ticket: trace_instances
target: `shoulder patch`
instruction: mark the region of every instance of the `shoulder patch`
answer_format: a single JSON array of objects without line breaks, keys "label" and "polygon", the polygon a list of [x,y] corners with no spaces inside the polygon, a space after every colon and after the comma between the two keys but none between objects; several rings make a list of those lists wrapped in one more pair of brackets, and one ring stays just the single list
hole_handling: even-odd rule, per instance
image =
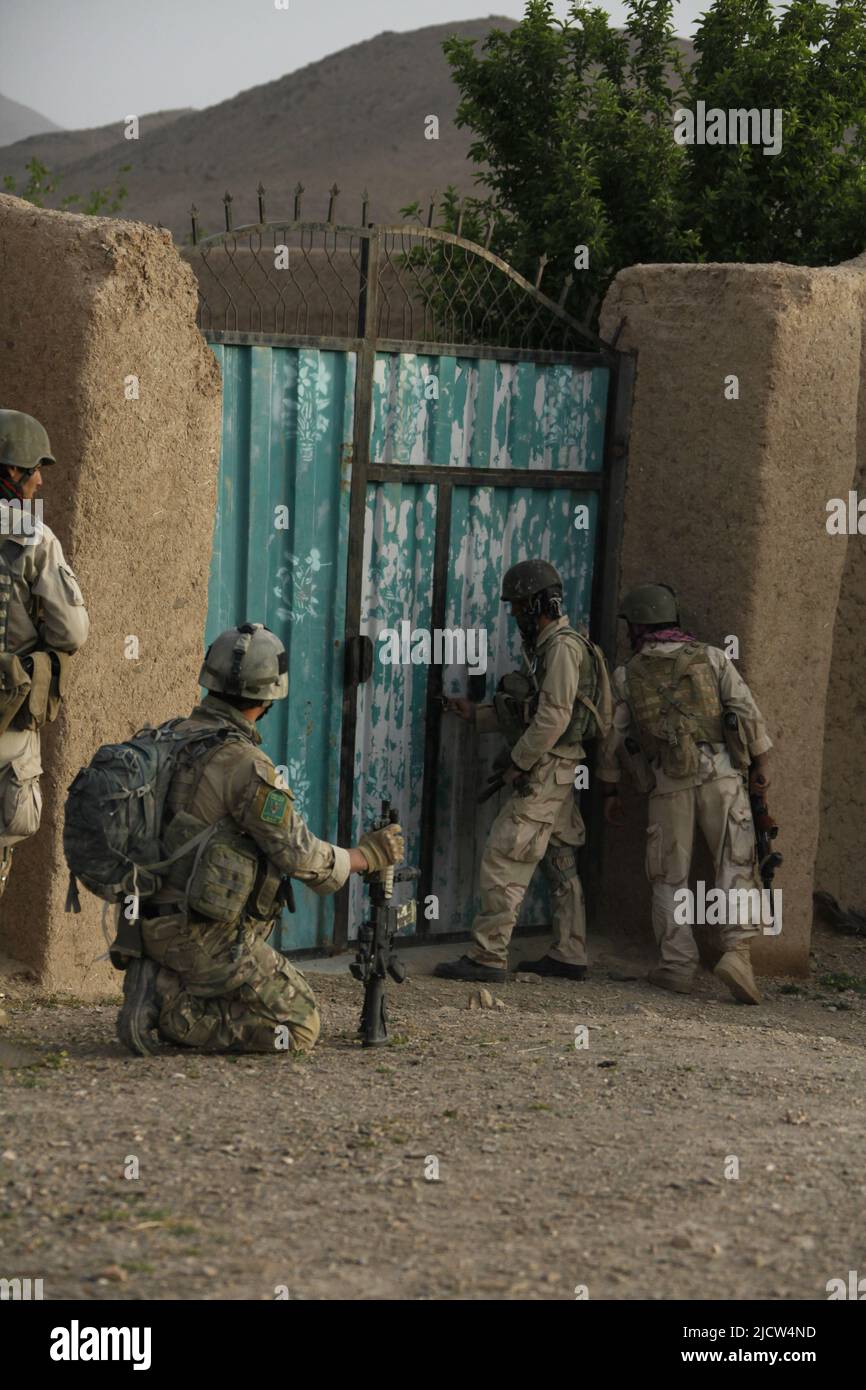
[{"label": "shoulder patch", "polygon": [[290,799],[285,792],[274,789],[266,789],[262,787],[259,791],[256,798],[258,814],[258,819],[267,824],[277,826],[282,825],[286,818],[290,805]]},{"label": "shoulder patch", "polygon": [[265,798],[260,814],[260,819],[267,823],[276,825],[281,824],[285,817],[288,804],[288,800],[282,792],[270,791]]}]

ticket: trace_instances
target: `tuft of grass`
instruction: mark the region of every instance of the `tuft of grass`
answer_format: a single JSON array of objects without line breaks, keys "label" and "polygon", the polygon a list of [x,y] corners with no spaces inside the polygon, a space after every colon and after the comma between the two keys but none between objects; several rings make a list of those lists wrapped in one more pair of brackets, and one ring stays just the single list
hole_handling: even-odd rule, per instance
[{"label": "tuft of grass", "polygon": [[855,976],[845,972],[829,973],[820,976],[819,980],[820,984],[837,992],[852,991],[861,997],[866,998],[866,977]]}]

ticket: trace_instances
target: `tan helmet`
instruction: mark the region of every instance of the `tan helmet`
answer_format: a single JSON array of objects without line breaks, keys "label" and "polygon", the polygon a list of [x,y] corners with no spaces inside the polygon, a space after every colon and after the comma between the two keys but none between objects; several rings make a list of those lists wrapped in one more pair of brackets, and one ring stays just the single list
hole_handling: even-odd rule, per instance
[{"label": "tan helmet", "polygon": [[622,607],[619,616],[633,626],[648,624],[679,622],[678,601],[675,591],[668,585],[661,583],[647,583],[639,586],[628,592],[622,601]]},{"label": "tan helmet", "polygon": [[17,468],[28,474],[43,466],[57,462],[51,452],[49,437],[44,427],[33,417],[20,411],[0,409],[0,466]]},{"label": "tan helmet", "polygon": [[286,698],[288,692],[287,655],[283,642],[261,623],[246,623],[221,633],[207,649],[198,682],[211,693],[259,700],[264,703]]}]

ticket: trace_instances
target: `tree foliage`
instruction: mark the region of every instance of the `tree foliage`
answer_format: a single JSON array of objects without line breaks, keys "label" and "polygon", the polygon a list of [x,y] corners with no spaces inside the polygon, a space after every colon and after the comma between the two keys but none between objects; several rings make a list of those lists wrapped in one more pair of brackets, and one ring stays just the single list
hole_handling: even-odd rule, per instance
[{"label": "tree foliage", "polygon": [[[484,229],[492,225],[491,248],[531,280],[543,253],[549,258],[542,285],[555,299],[568,273],[575,275],[566,306],[579,317],[592,316],[613,276],[622,268],[640,262],[727,261],[782,261],[815,265],[835,263],[862,251],[866,226],[866,0],[794,0],[778,13],[768,0],[713,0],[694,37],[695,63],[686,68],[673,36],[673,0],[629,0],[625,31],[615,30],[603,9],[575,2],[564,21],[555,19],[551,0],[528,0],[523,20],[511,32],[494,31],[482,42],[451,37],[444,46],[460,95],[456,122],[473,133],[469,156],[478,166],[478,192],[462,199],[450,188],[440,208],[443,228],[453,231],[461,215],[464,235],[484,240]],[[673,137],[676,108],[696,109],[698,100],[710,108],[782,110],[782,150],[766,155],[761,144],[678,144]],[[575,270],[575,247],[589,247],[589,268]]]},{"label": "tree foliage", "polygon": [[[63,174],[53,173],[34,156],[26,166],[27,180],[20,190],[14,177],[7,174],[2,179],[3,191],[14,195],[38,207],[52,206],[52,200],[58,197]],[[62,209],[68,209],[88,215],[108,214],[113,215],[120,210],[128,194],[128,189],[121,181],[116,184],[93,190],[84,197],[78,194],[67,194],[60,196],[56,206]],[[119,167],[119,175],[127,173],[133,166],[126,164]]]}]

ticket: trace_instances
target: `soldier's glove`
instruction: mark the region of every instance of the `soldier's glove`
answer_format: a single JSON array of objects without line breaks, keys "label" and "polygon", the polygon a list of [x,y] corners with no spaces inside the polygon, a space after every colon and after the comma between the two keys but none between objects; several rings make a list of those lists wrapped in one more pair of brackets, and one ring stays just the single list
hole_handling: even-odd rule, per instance
[{"label": "soldier's glove", "polygon": [[369,865],[368,872],[375,872],[401,862],[405,855],[405,844],[403,831],[399,824],[393,823],[381,829],[366,832],[357,845]]}]

